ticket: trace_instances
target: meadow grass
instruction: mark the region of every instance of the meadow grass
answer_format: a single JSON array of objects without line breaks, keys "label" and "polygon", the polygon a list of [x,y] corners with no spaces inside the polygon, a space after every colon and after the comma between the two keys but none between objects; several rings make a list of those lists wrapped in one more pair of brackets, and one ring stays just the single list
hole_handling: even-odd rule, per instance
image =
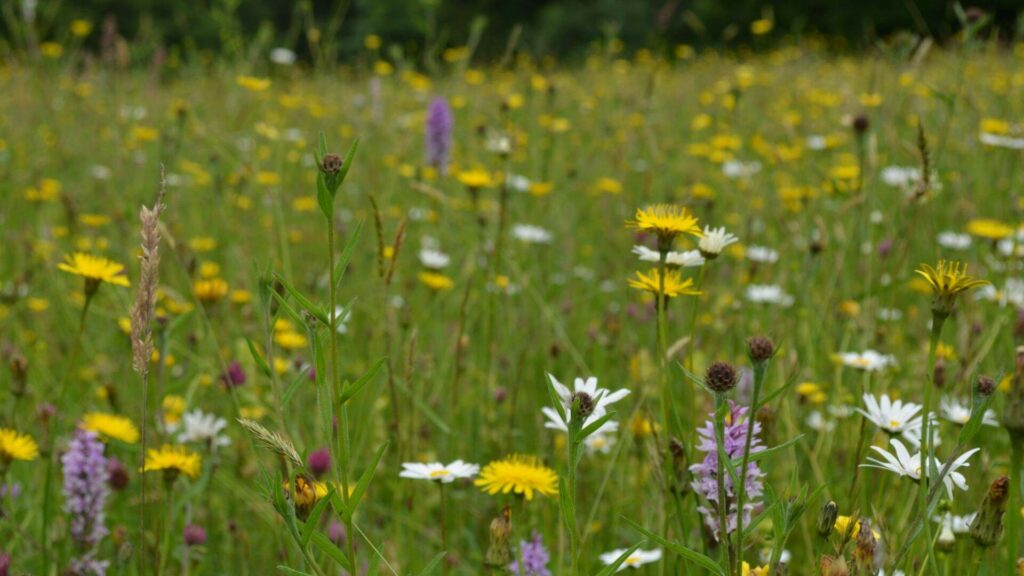
[{"label": "meadow grass", "polygon": [[[477,67],[456,58],[433,78],[368,55],[342,71],[169,66],[152,71],[117,71],[66,56],[0,68],[0,343],[5,360],[0,446],[0,546],[13,574],[334,574],[503,573],[510,562],[532,567],[541,539],[551,574],[598,574],[616,559],[641,573],[866,574],[1011,574],[1018,569],[1024,386],[1021,248],[1024,49],[966,42],[909,55],[893,51],[838,57],[809,44],[754,54],[623,55],[613,43],[574,68],[522,57],[503,67]],[[160,255],[151,322],[140,289],[139,208],[158,205],[164,210],[150,215],[144,245]],[[864,394],[927,406],[935,420],[872,419]],[[751,508],[722,547],[713,536],[730,511],[707,500],[708,493],[727,491]],[[859,467],[896,450],[905,443],[919,466],[902,472]],[[686,209],[697,225],[674,231],[681,213],[644,227],[645,209],[658,203]],[[948,498],[942,465],[962,455],[969,465]],[[708,227],[725,227],[739,242],[715,249]],[[77,262],[57,268],[75,253],[102,256],[113,265]],[[928,458],[932,489],[912,479]],[[150,365],[133,372],[133,343]],[[639,262],[633,246],[645,246],[652,261]],[[465,466],[402,466],[459,460]]]}]

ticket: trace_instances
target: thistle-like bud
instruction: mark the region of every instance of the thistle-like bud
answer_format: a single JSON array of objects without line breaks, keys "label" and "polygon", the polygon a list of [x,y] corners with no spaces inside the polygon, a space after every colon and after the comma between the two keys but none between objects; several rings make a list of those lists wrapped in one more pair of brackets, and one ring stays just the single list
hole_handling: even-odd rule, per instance
[{"label": "thistle-like bud", "polygon": [[581,424],[586,421],[587,418],[593,414],[596,404],[593,398],[585,392],[575,392],[571,398],[571,416],[572,420]]},{"label": "thistle-like bud", "polygon": [[986,397],[991,395],[996,391],[997,385],[994,379],[988,376],[979,376],[977,383],[977,390],[979,394]]},{"label": "thistle-like bud", "polygon": [[944,359],[938,359],[935,364],[933,371],[932,380],[934,386],[941,389],[946,385],[946,365]]},{"label": "thistle-like bud", "polygon": [[870,122],[867,116],[863,114],[859,114],[853,119],[852,126],[855,132],[858,136],[862,135],[867,132],[870,126]]},{"label": "thistle-like bud", "polygon": [[18,397],[22,396],[25,391],[27,383],[28,363],[27,359],[18,352],[14,352],[11,356],[9,364],[12,375],[12,381],[11,392],[13,396]]},{"label": "thistle-like bud", "polygon": [[496,568],[508,566],[514,559],[510,538],[512,532],[511,517],[511,510],[510,506],[505,506],[500,515],[492,520],[490,526],[490,544],[485,556],[485,565]]},{"label": "thistle-like bud", "polygon": [[343,165],[343,160],[339,155],[333,154],[328,154],[323,157],[320,168],[325,174],[332,175],[337,174],[341,169]]},{"label": "thistle-like bud", "polygon": [[1006,510],[1009,493],[1009,477],[1003,476],[994,481],[990,486],[975,517],[970,526],[970,533],[976,544],[981,547],[986,548],[993,546],[1000,540],[1003,530],[1003,516]]},{"label": "thistle-like bud", "polygon": [[824,505],[819,513],[816,526],[819,535],[823,538],[829,538],[834,528],[838,514],[838,505],[833,501],[829,501]]},{"label": "thistle-like bud", "polygon": [[719,394],[723,394],[728,392],[736,386],[738,379],[737,373],[734,367],[727,362],[717,361],[711,364],[707,369],[705,376],[705,384],[713,391]]},{"label": "thistle-like bud", "polygon": [[753,362],[758,363],[764,362],[770,359],[774,353],[774,346],[772,342],[769,338],[761,336],[756,336],[751,338],[747,341],[748,351],[748,355]]}]

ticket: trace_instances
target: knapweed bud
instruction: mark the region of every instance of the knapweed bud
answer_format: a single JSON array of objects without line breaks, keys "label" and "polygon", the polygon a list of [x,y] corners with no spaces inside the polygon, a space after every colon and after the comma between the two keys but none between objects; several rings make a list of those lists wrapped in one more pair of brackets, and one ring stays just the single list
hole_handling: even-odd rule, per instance
[{"label": "knapweed bud", "polygon": [[993,546],[1000,540],[1003,530],[1003,516],[1006,510],[1010,485],[1008,476],[1002,476],[994,481],[990,486],[975,517],[971,523],[970,528],[971,535],[977,545],[984,548]]},{"label": "knapweed bud", "polygon": [[585,392],[577,392],[572,395],[571,400],[572,403],[571,408],[572,421],[573,420],[582,424],[593,413],[596,406],[594,399],[590,395]]},{"label": "knapweed bud", "polygon": [[490,527],[490,544],[485,556],[485,565],[496,568],[508,566],[514,559],[510,538],[512,530],[511,519],[511,510],[510,506],[505,506],[500,515],[492,520]]},{"label": "knapweed bud", "polygon": [[748,350],[748,354],[751,360],[756,363],[764,362],[770,359],[774,353],[774,346],[771,340],[766,337],[760,336],[751,337],[747,342]]},{"label": "knapweed bud", "polygon": [[838,514],[838,505],[833,501],[829,501],[824,505],[819,513],[816,526],[819,535],[824,538],[829,538],[834,528]]},{"label": "knapweed bud", "polygon": [[859,114],[853,119],[852,126],[855,132],[858,136],[862,135],[867,132],[870,126],[870,122],[867,116],[863,114]]},{"label": "knapweed bud", "polygon": [[108,478],[107,482],[111,489],[118,491],[124,490],[127,486],[130,480],[129,472],[122,462],[112,455],[106,459],[106,466]]},{"label": "knapweed bud", "polygon": [[874,534],[867,519],[860,520],[860,529],[857,535],[856,542],[853,554],[854,563],[858,573],[867,574],[875,574],[875,555],[877,544]]},{"label": "knapweed bud", "polygon": [[988,376],[979,376],[977,384],[977,390],[979,394],[986,397],[991,395],[996,391],[997,385],[994,379]]},{"label": "knapweed bud", "polygon": [[325,174],[332,175],[337,174],[341,169],[343,165],[343,161],[341,157],[335,154],[328,154],[323,157],[320,168]]},{"label": "knapweed bud", "polygon": [[183,534],[184,541],[186,546],[196,546],[205,544],[207,540],[207,532],[201,527],[194,524],[189,524],[185,526]]},{"label": "knapweed bud", "polygon": [[322,477],[331,467],[331,459],[329,451],[325,448],[321,448],[309,454],[307,458],[307,465],[310,471],[318,478]]},{"label": "knapweed bud", "polygon": [[946,385],[946,362],[941,358],[936,361],[933,371],[932,380],[934,386],[941,389]]},{"label": "knapweed bud", "polygon": [[736,386],[738,378],[737,373],[734,367],[728,363],[723,361],[715,361],[707,369],[705,376],[705,384],[713,391],[719,394],[723,394],[728,392]]},{"label": "knapweed bud", "polygon": [[850,571],[843,556],[834,557],[825,555],[821,557],[820,566],[820,572],[821,576],[849,576]]}]

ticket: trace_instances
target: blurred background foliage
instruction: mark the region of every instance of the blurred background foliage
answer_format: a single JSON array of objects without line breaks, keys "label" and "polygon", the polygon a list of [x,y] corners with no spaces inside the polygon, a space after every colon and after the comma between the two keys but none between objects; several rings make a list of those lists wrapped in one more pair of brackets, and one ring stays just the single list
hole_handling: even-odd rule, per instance
[{"label": "blurred background foliage", "polygon": [[987,15],[994,38],[1008,41],[1024,36],[1024,4],[1019,0],[984,0],[961,8],[955,2],[940,0],[776,0],[770,3],[757,0],[259,0],[3,0],[0,57],[38,56],[40,44],[68,40],[67,23],[77,20],[90,23],[90,31],[76,39],[97,53],[122,41],[133,46],[129,58],[140,63],[163,57],[188,60],[257,60],[276,47],[288,48],[303,62],[347,61],[365,49],[367,36],[381,39],[379,48],[387,58],[429,67],[450,47],[470,45],[476,58],[496,61],[517,51],[571,61],[612,39],[627,51],[646,48],[668,53],[682,46],[701,48],[765,48],[784,38],[819,37],[835,50],[855,49],[906,36],[946,40],[958,32],[963,15]]}]

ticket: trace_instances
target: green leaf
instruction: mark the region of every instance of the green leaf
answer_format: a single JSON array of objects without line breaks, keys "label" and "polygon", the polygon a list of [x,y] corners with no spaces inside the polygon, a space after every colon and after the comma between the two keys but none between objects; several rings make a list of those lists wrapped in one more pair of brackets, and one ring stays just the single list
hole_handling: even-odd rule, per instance
[{"label": "green leaf", "polygon": [[328,221],[329,225],[333,225],[333,196],[328,189],[324,173],[319,168],[322,160],[318,160],[317,176],[316,180],[317,192],[317,201],[322,213]]},{"label": "green leaf", "polygon": [[549,374],[547,385],[552,404],[562,421],[567,424],[568,420],[566,414],[561,398],[554,387],[551,376]]},{"label": "green leaf", "polygon": [[349,236],[336,264],[335,276],[334,281],[336,288],[339,284],[344,274],[353,255],[355,246],[361,235],[363,227],[363,221],[361,220],[356,223],[355,227]]},{"label": "green leaf", "polygon": [[270,367],[264,358],[260,355],[251,339],[245,338],[250,352],[257,367],[265,376],[270,377],[272,374]]},{"label": "green leaf", "polygon": [[353,142],[345,158],[341,169],[337,175],[337,185],[339,188],[346,178],[351,167],[360,141],[357,137]]},{"label": "green leaf", "polygon": [[320,518],[325,510],[330,501],[330,491],[327,496],[318,500],[306,521],[303,525],[301,531],[302,539],[300,544],[304,550],[308,545],[313,532],[315,532]]},{"label": "green leaf", "polygon": [[367,489],[384,454],[390,443],[386,441],[378,450],[371,464],[364,472],[358,481],[348,500],[350,509],[345,510],[344,514],[347,520],[353,515]]},{"label": "green leaf", "polygon": [[285,574],[296,576],[314,576],[307,572],[300,571],[283,565],[278,565],[277,569]]},{"label": "green leaf", "polygon": [[607,566],[599,572],[598,572],[596,576],[609,576],[617,571],[628,558],[644,544],[643,540],[628,549],[619,556],[616,559],[613,563]]},{"label": "green leaf", "polygon": [[385,362],[386,358],[382,358],[377,360],[373,367],[369,370],[355,382],[346,386],[339,399],[339,404],[343,404],[351,399],[376,376]]},{"label": "green leaf", "polygon": [[330,323],[327,315],[323,309],[308,299],[280,274],[276,273],[273,275],[277,281],[279,281],[286,291],[301,307],[318,320],[325,326],[329,327]]},{"label": "green leaf", "polygon": [[578,440],[582,442],[585,439],[596,432],[603,425],[615,416],[616,412],[609,412],[588,425],[581,430]]},{"label": "green leaf", "polygon": [[311,543],[322,552],[336,562],[340,566],[346,567],[350,565],[347,557],[329,538],[320,532],[313,530],[311,537]]},{"label": "green leaf", "polygon": [[427,576],[435,572],[440,565],[441,562],[447,553],[446,551],[442,551],[435,556],[419,574],[419,576]]},{"label": "green leaf", "polygon": [[299,373],[287,387],[281,399],[282,406],[286,406],[300,386],[307,378],[309,370],[308,367],[302,369]]},{"label": "green leaf", "polygon": [[623,518],[628,524],[651,540],[656,542],[665,548],[686,560],[694,563],[719,576],[726,576],[726,572],[713,560],[705,555],[690,549],[680,544],[668,540],[651,532],[637,523],[627,518]]}]

